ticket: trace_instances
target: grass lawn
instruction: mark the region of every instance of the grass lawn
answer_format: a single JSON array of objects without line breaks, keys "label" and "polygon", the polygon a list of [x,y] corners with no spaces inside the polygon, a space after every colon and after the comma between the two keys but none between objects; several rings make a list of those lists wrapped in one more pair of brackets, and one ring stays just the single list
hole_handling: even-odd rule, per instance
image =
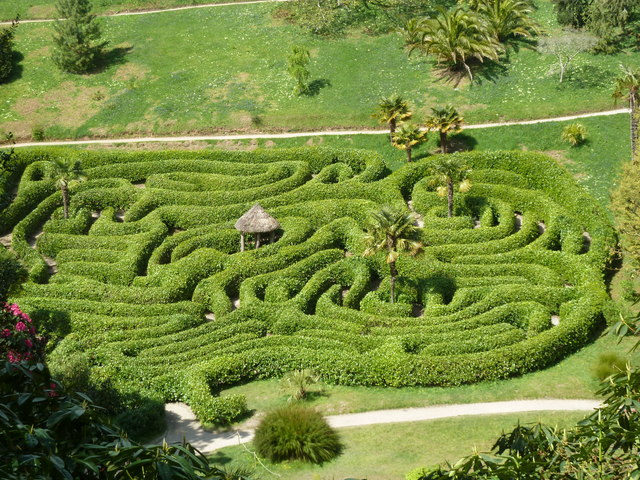
[{"label": "grass lawn", "polygon": [[[537,412],[492,416],[472,416],[411,423],[377,425],[339,430],[345,446],[344,454],[320,467],[297,462],[287,462],[277,465],[265,462],[266,466],[283,480],[328,480],[350,478],[373,480],[403,479],[408,472],[418,467],[429,466],[447,461],[454,462],[460,457],[471,454],[474,446],[485,451],[491,448],[496,438],[504,431],[510,431],[517,423],[528,424],[540,421],[562,427],[570,427],[585,416],[587,412]],[[213,463],[229,466],[246,466],[252,468],[264,479],[275,477],[262,468],[250,453],[242,446],[224,448],[210,457]],[[247,448],[253,452],[253,446],[248,443]]]},{"label": "grass lawn", "polygon": [[[13,81],[0,87],[3,108],[0,112],[0,130],[12,131],[21,139],[30,138],[34,127],[42,127],[47,138],[64,138],[232,131],[268,131],[370,127],[376,125],[370,115],[381,96],[399,91],[416,106],[416,121],[421,119],[431,106],[452,102],[472,123],[510,119],[526,119],[613,108],[611,89],[621,63],[640,65],[640,55],[593,56],[585,54],[577,58],[574,71],[562,85],[550,69],[554,59],[524,48],[511,54],[504,71],[486,70],[491,78],[478,76],[478,82],[457,89],[433,80],[430,60],[418,57],[406,58],[399,35],[393,34],[374,37],[358,34],[331,40],[316,37],[271,18],[272,5],[259,4],[103,19],[105,36],[110,42],[109,62],[104,69],[91,75],[79,76],[60,73],[51,62],[51,24],[22,24],[16,36],[16,49],[24,56]],[[286,57],[292,44],[304,44],[312,53],[311,69],[315,95],[299,97],[292,94],[293,82],[286,72]],[[541,0],[538,16],[551,26],[553,15],[550,1]]]},{"label": "grass lawn", "polygon": [[[249,0],[95,0],[92,2],[93,8],[93,12],[97,14],[108,14],[128,11],[157,9],[214,3],[235,3]],[[24,20],[29,19],[36,19],[55,18],[56,14],[56,0],[3,0],[0,4],[0,21],[12,20],[16,15],[20,15],[20,19]]]}]

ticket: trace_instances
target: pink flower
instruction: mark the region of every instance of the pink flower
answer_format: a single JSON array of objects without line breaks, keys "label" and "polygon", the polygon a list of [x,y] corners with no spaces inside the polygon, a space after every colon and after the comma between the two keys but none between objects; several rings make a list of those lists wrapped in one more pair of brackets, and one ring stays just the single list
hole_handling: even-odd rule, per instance
[{"label": "pink flower", "polygon": [[11,332],[10,330],[5,328],[0,335],[5,338],[9,338],[11,336]]},{"label": "pink flower", "polygon": [[17,363],[21,361],[21,357],[22,358],[20,354],[13,351],[8,351],[7,355],[9,362],[13,363]]},{"label": "pink flower", "polygon": [[48,392],[48,396],[50,397],[54,397],[58,396],[58,393],[54,390],[56,390],[56,384],[52,382],[51,384],[50,382],[50,387],[51,391]]},{"label": "pink flower", "polygon": [[33,348],[33,342],[29,339],[25,339],[25,343],[26,347],[30,349]]},{"label": "pink flower", "polygon": [[27,331],[28,329],[25,323],[21,321],[20,320],[17,324],[16,322],[15,329],[18,331]]},{"label": "pink flower", "polygon": [[35,335],[36,334],[36,330],[35,327],[30,327],[29,330],[29,332],[31,335]]}]

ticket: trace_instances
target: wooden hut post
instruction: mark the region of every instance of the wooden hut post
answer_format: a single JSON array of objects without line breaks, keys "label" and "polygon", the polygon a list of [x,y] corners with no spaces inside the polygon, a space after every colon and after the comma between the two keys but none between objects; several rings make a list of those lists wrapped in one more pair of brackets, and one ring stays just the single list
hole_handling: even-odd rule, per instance
[{"label": "wooden hut post", "polygon": [[243,252],[245,251],[245,233],[243,232],[241,232],[240,243],[240,251]]},{"label": "wooden hut post", "polygon": [[256,249],[260,248],[260,232],[256,232],[255,235],[255,247]]},{"label": "wooden hut post", "polygon": [[271,231],[273,232],[270,232],[269,241],[270,244],[273,244],[275,240],[275,231]]}]

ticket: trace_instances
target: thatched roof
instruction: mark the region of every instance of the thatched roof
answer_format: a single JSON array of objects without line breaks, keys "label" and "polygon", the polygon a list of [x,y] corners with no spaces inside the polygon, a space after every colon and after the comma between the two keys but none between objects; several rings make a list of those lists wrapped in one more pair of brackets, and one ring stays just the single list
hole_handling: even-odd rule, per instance
[{"label": "thatched roof", "polygon": [[253,207],[237,220],[235,227],[238,231],[249,233],[259,233],[270,232],[280,228],[279,222],[272,217],[257,203]]}]

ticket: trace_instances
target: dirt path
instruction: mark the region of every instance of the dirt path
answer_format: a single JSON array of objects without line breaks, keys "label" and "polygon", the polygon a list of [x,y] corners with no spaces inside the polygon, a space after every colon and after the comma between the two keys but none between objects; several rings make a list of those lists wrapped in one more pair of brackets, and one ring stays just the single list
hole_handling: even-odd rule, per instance
[{"label": "dirt path", "polygon": [[[330,425],[336,428],[356,427],[377,424],[414,422],[469,415],[493,415],[509,413],[540,411],[591,411],[601,404],[595,400],[569,400],[543,399],[541,400],[527,400],[449,405],[376,411],[330,416],[326,417]],[[252,440],[254,433],[255,420],[233,431],[218,433],[213,433],[203,430],[188,405],[181,403],[170,403],[165,406],[168,429],[163,438],[169,443],[179,443],[184,439],[203,452],[207,453],[226,447],[248,442]]]},{"label": "dirt path", "polygon": [[[269,3],[292,1],[290,0],[241,0],[234,2],[224,2],[193,5],[161,9],[140,10],[98,15],[98,17],[115,17],[122,16],[143,15],[177,11],[194,9],[207,8],[221,7],[233,5]],[[20,24],[35,23],[44,23],[53,22],[57,19],[28,19],[26,20],[20,20]],[[10,25],[12,21],[1,21],[0,25]]]},{"label": "dirt path", "polygon": [[[330,130],[326,131],[281,133],[274,134],[260,133],[255,134],[186,136],[164,137],[145,137],[84,140],[16,143],[13,147],[34,147],[76,145],[101,145],[156,142],[172,142],[224,140],[278,139],[315,136],[341,136],[364,135],[388,135],[388,131],[384,130]],[[541,119],[522,121],[468,125],[464,126],[465,130],[509,126],[524,125],[568,121],[576,119],[605,116],[629,113],[629,109],[618,109],[615,110]]]}]

